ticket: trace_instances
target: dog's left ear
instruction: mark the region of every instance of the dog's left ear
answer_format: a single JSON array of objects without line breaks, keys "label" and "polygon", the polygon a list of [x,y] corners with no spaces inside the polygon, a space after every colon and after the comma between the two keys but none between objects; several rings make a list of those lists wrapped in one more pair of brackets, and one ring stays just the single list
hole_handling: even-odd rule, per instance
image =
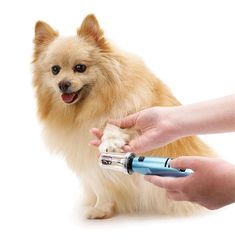
[{"label": "dog's left ear", "polygon": [[78,30],[77,32],[78,36],[84,37],[86,39],[91,42],[92,42],[102,49],[104,50],[108,50],[109,49],[107,41],[105,40],[103,31],[100,27],[98,22],[96,18],[93,14],[91,14],[87,16],[86,17],[83,21],[81,26]]}]

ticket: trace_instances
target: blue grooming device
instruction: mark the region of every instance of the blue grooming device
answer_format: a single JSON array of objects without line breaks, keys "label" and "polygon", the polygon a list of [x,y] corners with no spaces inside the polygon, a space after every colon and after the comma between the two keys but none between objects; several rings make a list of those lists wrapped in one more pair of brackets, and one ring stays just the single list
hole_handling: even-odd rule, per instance
[{"label": "blue grooming device", "polygon": [[130,175],[134,173],[134,172],[139,173],[143,175],[156,175],[160,176],[181,177],[189,176],[192,172],[192,170],[188,169],[185,170],[172,168],[170,166],[170,162],[171,158],[157,157],[152,157],[138,156],[133,153],[113,153],[101,153],[99,159],[100,166],[107,169],[123,172]]}]

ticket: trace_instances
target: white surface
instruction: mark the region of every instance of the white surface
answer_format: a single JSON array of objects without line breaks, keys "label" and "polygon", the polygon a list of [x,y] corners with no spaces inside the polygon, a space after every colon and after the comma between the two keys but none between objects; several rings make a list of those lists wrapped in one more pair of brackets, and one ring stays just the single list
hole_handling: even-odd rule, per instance
[{"label": "white surface", "polygon": [[[88,221],[82,218],[82,211],[79,202],[81,193],[78,180],[67,167],[63,159],[49,154],[43,143],[40,130],[40,126],[35,115],[35,103],[33,91],[31,84],[31,73],[30,66],[32,51],[33,28],[36,20],[40,19],[48,22],[64,35],[73,34],[87,13],[95,13],[108,37],[124,49],[137,54],[142,57],[150,68],[166,83],[170,86],[176,96],[184,104],[196,102],[227,95],[235,91],[235,43],[235,7],[233,1],[104,1],[69,1],[17,1],[9,0],[0,2],[0,52],[1,82],[0,110],[1,114],[0,123],[1,154],[0,161],[0,241],[87,241],[99,239],[103,241],[118,241],[130,239],[136,240],[193,241],[203,240],[218,241],[233,241],[235,204],[202,216],[190,218],[169,218],[129,216],[120,216],[104,221]],[[213,135],[202,137],[225,159],[234,163],[234,144],[235,138],[234,134]]]}]

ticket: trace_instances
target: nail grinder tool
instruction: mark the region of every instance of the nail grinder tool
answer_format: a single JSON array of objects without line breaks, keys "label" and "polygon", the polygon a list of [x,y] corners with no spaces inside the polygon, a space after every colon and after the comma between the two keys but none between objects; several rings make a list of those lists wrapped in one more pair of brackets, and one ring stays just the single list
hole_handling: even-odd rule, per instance
[{"label": "nail grinder tool", "polygon": [[170,165],[171,158],[157,157],[152,157],[138,156],[133,153],[115,153],[109,152],[111,153],[101,153],[99,157],[99,163],[101,167],[108,169],[122,172],[130,175],[136,172],[145,175],[156,175],[161,176],[180,177],[184,177],[190,175],[193,171],[189,169],[184,170],[182,169],[171,168]]}]

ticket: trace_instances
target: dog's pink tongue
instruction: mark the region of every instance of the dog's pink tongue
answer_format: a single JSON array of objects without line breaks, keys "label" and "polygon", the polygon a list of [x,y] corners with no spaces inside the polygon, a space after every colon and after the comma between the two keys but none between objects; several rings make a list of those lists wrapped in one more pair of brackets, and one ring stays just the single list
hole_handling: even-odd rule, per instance
[{"label": "dog's pink tongue", "polygon": [[76,94],[75,92],[73,93],[63,93],[61,96],[64,102],[69,103],[73,102],[74,98]]}]

